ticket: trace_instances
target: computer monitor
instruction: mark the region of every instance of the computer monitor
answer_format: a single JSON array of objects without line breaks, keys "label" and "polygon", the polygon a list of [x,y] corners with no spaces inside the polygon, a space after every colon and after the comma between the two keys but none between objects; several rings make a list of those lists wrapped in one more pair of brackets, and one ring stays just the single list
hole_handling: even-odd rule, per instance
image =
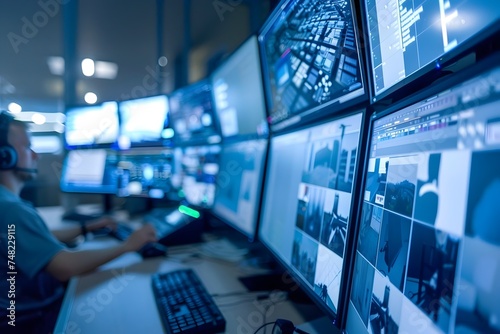
[{"label": "computer monitor", "polygon": [[339,310],[339,297],[342,292],[346,252],[349,252],[348,243],[353,212],[353,199],[356,195],[353,189],[355,183],[359,154],[359,145],[363,114],[361,110],[295,131],[273,136],[271,140],[259,233],[259,239],[297,280],[301,286],[331,319],[337,319]]},{"label": "computer monitor", "polygon": [[[390,1],[364,0],[363,12],[367,46],[368,66],[371,75],[372,89],[371,94],[374,101],[395,92],[400,88],[425,74],[435,71],[436,75],[452,59],[498,31],[500,27],[500,6],[496,5],[495,1],[487,0],[439,1],[408,1],[402,2]],[[421,85],[428,85],[428,80]]]},{"label": "computer monitor", "polygon": [[[357,28],[351,0],[287,0],[280,2],[260,33],[259,40],[261,45],[265,83],[267,92],[267,102],[272,130],[277,130],[289,125],[302,121],[341,110],[366,98],[363,77],[363,67],[361,63]],[[332,108],[323,108],[329,104]]]},{"label": "computer monitor", "polygon": [[117,143],[119,132],[118,106],[116,102],[111,101],[96,105],[75,106],[67,108],[66,112],[65,131],[64,136],[66,149],[98,147],[110,147]]},{"label": "computer monitor", "polygon": [[214,205],[212,210],[215,215],[223,221],[241,232],[251,240],[255,239],[257,232],[258,213],[260,206],[260,202],[268,139],[253,139],[240,142],[236,142],[225,144],[222,148],[220,155],[219,172],[216,181],[216,189]]},{"label": "computer monitor", "polygon": [[216,179],[219,169],[219,157],[221,149],[220,145],[207,145],[203,146],[197,146],[179,147],[174,149],[175,165],[175,170],[172,176],[172,186],[177,189],[178,199],[184,202],[191,207],[207,209],[213,206],[215,195]]},{"label": "computer monitor", "polygon": [[211,83],[207,80],[206,79],[175,91],[169,96],[170,114],[170,120],[175,133],[174,137],[176,145],[211,144],[215,144],[221,142],[221,137],[219,133],[218,124],[214,116],[214,107]]},{"label": "computer monitor", "polygon": [[118,195],[123,197],[130,196],[135,196],[161,199],[165,197],[168,192],[172,191],[171,178],[173,167],[173,153],[171,148],[153,147],[151,148],[137,148],[125,151],[121,151],[119,157],[117,165],[119,178],[118,187]]},{"label": "computer monitor", "polygon": [[118,156],[116,151],[101,149],[89,149],[85,150],[74,150],[68,151],[63,164],[60,182],[60,189],[65,192],[88,193],[116,194],[118,178],[117,169]]},{"label": "computer monitor", "polygon": [[500,58],[493,61],[470,69],[458,77],[430,88],[436,93],[427,91],[401,105],[397,105],[373,117],[371,121],[369,156],[364,174],[364,199],[360,206],[361,214],[352,283],[346,323],[346,333],[496,333],[500,331],[500,269],[500,237],[498,200],[500,193]]},{"label": "computer monitor", "polygon": [[223,137],[248,136],[258,136],[267,135],[268,131],[262,82],[262,78],[257,39],[255,36],[251,36],[212,73],[211,80],[217,116],[220,123],[221,132]]},{"label": "computer monitor", "polygon": [[169,121],[168,117],[169,111],[168,99],[166,95],[153,96],[123,101],[119,102],[119,113],[121,122],[119,144],[120,148],[125,149],[136,146],[166,146],[170,145],[174,133],[169,127]]}]

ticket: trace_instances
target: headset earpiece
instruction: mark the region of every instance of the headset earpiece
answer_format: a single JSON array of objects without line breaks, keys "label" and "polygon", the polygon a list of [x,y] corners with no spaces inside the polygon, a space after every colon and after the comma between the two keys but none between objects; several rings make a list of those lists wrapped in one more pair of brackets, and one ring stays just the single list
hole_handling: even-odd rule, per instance
[{"label": "headset earpiece", "polygon": [[9,115],[4,111],[0,111],[0,170],[7,170],[14,169],[17,163],[17,153],[13,146],[8,143],[8,132],[10,123],[13,119],[13,117]]}]

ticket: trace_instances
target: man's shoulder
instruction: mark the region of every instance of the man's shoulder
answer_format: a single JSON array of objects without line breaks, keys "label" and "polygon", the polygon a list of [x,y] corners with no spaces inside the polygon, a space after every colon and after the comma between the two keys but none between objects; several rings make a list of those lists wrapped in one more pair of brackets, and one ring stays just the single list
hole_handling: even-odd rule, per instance
[{"label": "man's shoulder", "polygon": [[24,218],[32,219],[36,217],[36,219],[40,217],[34,208],[27,204],[22,201],[8,200],[2,200],[0,203],[0,212],[4,213],[3,217],[0,220],[1,221],[7,218],[8,221],[14,220],[18,221]]}]

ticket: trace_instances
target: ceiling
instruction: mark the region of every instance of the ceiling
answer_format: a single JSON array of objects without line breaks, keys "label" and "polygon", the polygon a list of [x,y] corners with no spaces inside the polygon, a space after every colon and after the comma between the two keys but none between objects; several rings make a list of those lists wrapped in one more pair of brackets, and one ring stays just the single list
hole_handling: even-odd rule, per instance
[{"label": "ceiling", "polygon": [[[119,68],[114,80],[83,76],[78,70],[76,85],[76,104],[84,103],[83,95],[90,90],[98,95],[98,101],[117,100],[154,94],[158,92],[167,93],[179,86],[179,72],[178,59],[183,56],[184,42],[184,0],[163,0],[163,22],[162,37],[163,49],[159,51],[157,45],[157,0],[79,0],[77,6],[77,32],[73,39],[76,44],[77,62],[87,57],[101,61],[114,62]],[[51,74],[47,62],[49,57],[63,57],[63,9],[61,3],[78,0],[41,0],[37,1],[21,0],[0,0],[0,92],[0,108],[5,110],[10,102],[20,103],[24,110],[51,112],[64,110],[64,84],[62,75]],[[214,55],[231,52],[250,35],[250,15],[256,12],[251,10],[249,5],[241,0],[216,0],[212,1],[191,0],[191,9],[189,14],[191,46],[189,52],[188,81],[193,82],[205,76],[207,63]],[[264,21],[269,11],[269,1],[255,1],[247,2],[256,5],[259,23]],[[168,63],[164,68],[157,67],[158,55],[166,56]],[[161,69],[161,86],[150,78]]]}]

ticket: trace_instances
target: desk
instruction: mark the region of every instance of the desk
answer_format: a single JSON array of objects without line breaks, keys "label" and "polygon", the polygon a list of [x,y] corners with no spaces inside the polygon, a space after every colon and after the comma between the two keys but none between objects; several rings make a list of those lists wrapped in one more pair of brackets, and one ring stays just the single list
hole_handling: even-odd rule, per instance
[{"label": "desk", "polygon": [[[321,317],[322,313],[314,304],[299,304],[288,301],[283,292],[272,292],[269,299],[256,301],[257,293],[247,293],[237,277],[263,273],[263,269],[240,266],[234,263],[204,256],[199,256],[202,244],[170,247],[168,257],[143,260],[135,253],[127,254],[109,263],[93,273],[73,278],[69,283],[54,332],[55,334],[90,333],[163,333],[164,331],[151,288],[151,274],[185,268],[192,268],[198,275],[222,312],[227,322],[226,333],[254,333],[257,328],[264,323],[283,318],[291,320],[299,327],[311,333],[333,333],[338,332],[328,320]],[[103,240],[95,239],[84,243],[80,247],[89,248],[105,247],[118,241],[103,238]],[[268,334],[273,326],[267,326]],[[47,217],[49,210],[41,215]]]}]

